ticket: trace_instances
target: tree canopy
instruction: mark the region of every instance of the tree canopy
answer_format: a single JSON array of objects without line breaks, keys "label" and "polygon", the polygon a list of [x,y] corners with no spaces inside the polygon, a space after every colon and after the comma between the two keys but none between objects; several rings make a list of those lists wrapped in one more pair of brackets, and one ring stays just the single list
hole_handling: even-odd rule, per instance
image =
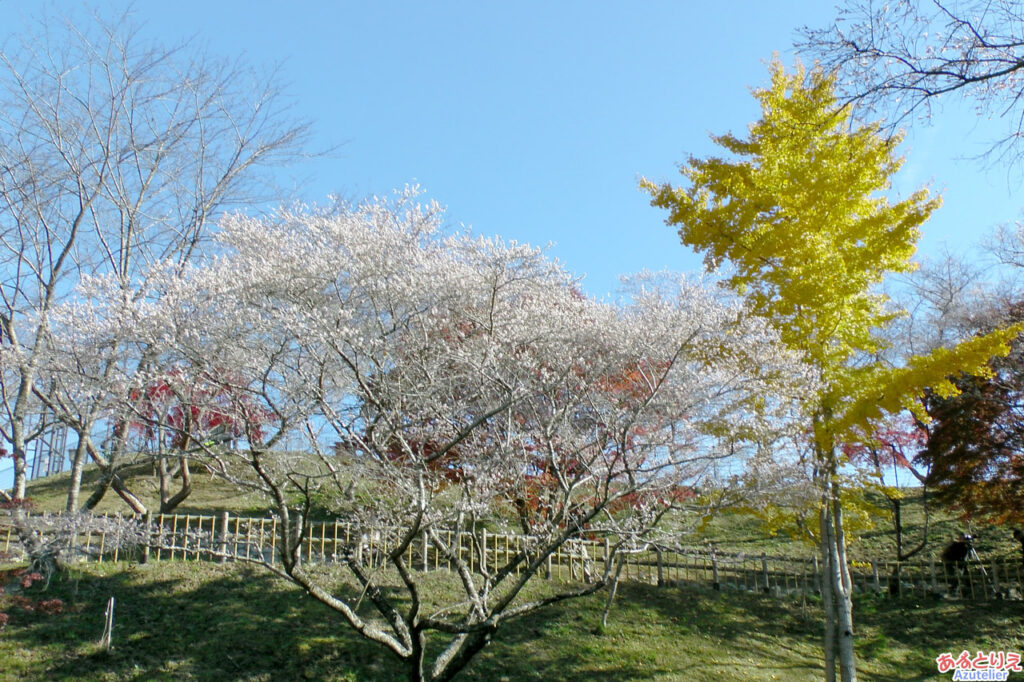
[{"label": "tree canopy", "polygon": [[[219,258],[183,267],[160,266],[147,274],[145,296],[125,298],[115,277],[92,278],[76,302],[55,310],[54,333],[78,354],[77,365],[96,366],[112,351],[128,358],[93,390],[111,394],[111,415],[127,409],[135,422],[157,427],[170,442],[188,442],[209,470],[241,487],[265,493],[281,520],[281,567],[266,566],[305,589],[360,632],[406,662],[412,679],[448,679],[464,666],[503,622],[553,602],[595,591],[610,579],[609,566],[588,585],[557,590],[544,598],[527,598],[523,588],[551,554],[584,538],[607,538],[610,558],[650,542],[662,517],[719,485],[714,466],[734,467],[746,444],[789,426],[799,392],[815,382],[796,354],[779,345],[778,333],[734,297],[669,274],[637,276],[624,304],[600,303],[581,294],[572,278],[538,248],[442,231],[440,210],[404,192],[394,199],[280,211],[267,219],[237,215],[221,223]],[[335,595],[300,561],[300,538],[315,507],[381,535],[387,570],[368,572],[354,555],[343,558],[377,612],[356,609],[362,595]],[[408,552],[427,543],[456,567],[462,595],[430,616],[425,611],[425,577],[412,571]],[[469,558],[445,539],[496,527],[524,533],[528,541],[495,567],[477,552]],[[231,426],[245,447],[230,451],[209,440],[209,418]],[[176,397],[156,413],[142,397],[153,390]],[[187,396],[188,418],[174,418],[182,396]]]},{"label": "tree canopy", "polygon": [[[820,490],[820,521],[823,557],[832,580],[826,595],[826,672],[835,675],[831,645],[838,634],[843,680],[855,679],[851,591],[845,556],[839,446],[874,430],[873,423],[905,407],[919,407],[917,400],[927,387],[945,396],[956,392],[946,376],[957,371],[983,371],[992,354],[1005,354],[1018,329],[1002,330],[924,355],[907,358],[905,366],[893,368],[871,359],[885,344],[878,332],[894,319],[878,287],[888,274],[910,271],[920,227],[940,203],[922,188],[901,201],[889,201],[890,179],[902,163],[894,152],[899,139],[881,135],[879,124],[857,125],[837,97],[835,77],[819,69],[789,73],[776,61],[770,68],[770,86],[755,91],[763,117],[750,125],[746,139],[724,134],[712,139],[734,158],[690,158],[680,169],[687,183],[681,187],[642,181],[655,206],[669,210],[668,224],[678,227],[682,243],[704,254],[707,269],[724,267],[723,284],[744,297],[752,311],[772,321],[784,344],[803,355],[820,379],[819,390],[807,396],[808,434],[813,434],[814,474]],[[832,595],[836,598],[838,620],[832,620]]]}]

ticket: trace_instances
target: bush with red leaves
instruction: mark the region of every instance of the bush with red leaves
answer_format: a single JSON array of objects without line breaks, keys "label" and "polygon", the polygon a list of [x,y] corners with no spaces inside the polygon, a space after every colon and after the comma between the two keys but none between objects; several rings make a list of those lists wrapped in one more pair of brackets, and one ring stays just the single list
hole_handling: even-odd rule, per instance
[{"label": "bush with red leaves", "polygon": [[40,601],[36,605],[36,610],[40,613],[48,615],[55,615],[64,612],[64,602],[58,598],[53,599]]},{"label": "bush with red leaves", "polygon": [[37,572],[30,573],[24,573],[21,575],[19,580],[22,588],[29,588],[35,582],[43,579],[43,576]]},{"label": "bush with red leaves", "polygon": [[0,501],[0,510],[5,510],[22,509],[26,511],[32,511],[34,508],[34,504],[30,498],[14,498],[9,501]]}]

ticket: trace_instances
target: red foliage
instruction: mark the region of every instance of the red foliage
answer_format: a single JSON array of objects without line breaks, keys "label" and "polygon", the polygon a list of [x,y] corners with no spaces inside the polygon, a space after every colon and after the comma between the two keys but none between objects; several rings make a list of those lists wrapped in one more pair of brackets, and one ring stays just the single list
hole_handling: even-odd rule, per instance
[{"label": "red foliage", "polygon": [[906,414],[895,417],[871,433],[870,443],[860,442],[842,445],[843,452],[852,462],[869,464],[879,469],[892,466],[908,470],[916,471],[914,461],[927,445],[929,433],[924,426]]},{"label": "red foliage", "polygon": [[35,582],[43,579],[43,576],[37,572],[30,573],[23,573],[20,577],[19,581],[22,587],[28,589]]},{"label": "red foliage", "polygon": [[[126,428],[151,442],[162,433],[164,440],[163,445],[172,449],[185,449],[191,440],[204,440],[216,433],[220,439],[228,440],[246,436],[251,440],[259,440],[263,438],[262,427],[273,418],[270,413],[257,405],[248,394],[227,387],[234,385],[229,377],[213,376],[204,372],[198,377],[192,377],[179,367],[169,371],[167,380],[154,381],[141,390],[135,390],[129,395],[140,418],[129,422]],[[115,434],[120,434],[126,425],[119,423],[115,425]]]},{"label": "red foliage", "polygon": [[58,598],[40,601],[36,605],[36,610],[41,613],[48,615],[55,615],[63,612],[65,607],[64,602]]},{"label": "red foliage", "polygon": [[30,511],[34,509],[34,502],[29,498],[14,498],[9,501],[0,501],[0,510],[5,510],[22,509],[26,511]]},{"label": "red foliage", "polygon": [[[37,613],[49,616],[63,613],[67,608],[66,604],[59,598],[36,600],[16,592],[30,589],[33,585],[43,580],[43,576],[37,572],[30,572],[23,568],[0,571],[0,580],[9,584],[0,587],[0,595],[3,595],[3,606],[16,608],[28,613]],[[10,617],[8,613],[0,613],[0,631],[8,624]]]}]

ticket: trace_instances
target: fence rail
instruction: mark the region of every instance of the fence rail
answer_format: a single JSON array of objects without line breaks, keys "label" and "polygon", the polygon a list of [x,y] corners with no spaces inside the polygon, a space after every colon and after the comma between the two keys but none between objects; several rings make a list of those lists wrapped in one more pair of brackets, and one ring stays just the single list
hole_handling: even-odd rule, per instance
[{"label": "fence rail", "polygon": [[[92,517],[103,522],[70,532],[78,554],[92,561],[147,560],[252,560],[279,563],[280,529],[278,519],[221,515],[161,515],[145,518],[115,515]],[[671,548],[651,544],[623,553],[622,580],[662,585],[682,584],[783,595],[820,593],[823,577],[817,557],[798,558],[723,552],[704,548]],[[919,562],[853,561],[850,568],[854,592],[906,597],[946,594],[973,600],[1024,598],[1024,572],[1020,561],[977,561],[964,564],[947,564],[933,559]],[[472,571],[493,570],[514,561],[532,540],[526,536],[485,531],[456,533],[437,530],[436,541],[422,533],[404,551],[407,565],[418,570],[451,570],[458,559]],[[386,529],[366,529],[341,521],[307,521],[299,552],[301,562],[326,564],[341,563],[350,555],[366,568],[382,567],[398,535]],[[612,558],[610,540],[578,540],[568,542],[548,556],[540,572],[548,579],[563,581],[590,581],[603,574]],[[15,559],[24,554],[11,521],[0,516],[0,561]],[[133,548],[123,548],[124,526],[141,528],[142,542]],[[30,515],[31,519],[61,519],[60,515]]]}]

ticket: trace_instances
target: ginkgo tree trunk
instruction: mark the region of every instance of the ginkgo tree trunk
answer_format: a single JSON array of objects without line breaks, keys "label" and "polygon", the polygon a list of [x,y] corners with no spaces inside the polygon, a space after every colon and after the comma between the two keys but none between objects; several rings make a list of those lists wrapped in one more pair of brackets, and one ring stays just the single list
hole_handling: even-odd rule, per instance
[{"label": "ginkgo tree trunk", "polygon": [[894,152],[900,140],[881,136],[878,124],[858,125],[834,95],[834,79],[819,70],[787,72],[777,61],[771,65],[771,85],[754,93],[762,108],[762,118],[750,125],[746,139],[729,134],[712,137],[732,158],[690,158],[680,169],[686,183],[681,187],[642,181],[655,206],[669,210],[668,225],[677,226],[683,244],[703,253],[709,271],[727,262],[722,284],[743,296],[753,312],[772,321],[785,345],[799,352],[814,369],[821,384],[807,395],[809,420],[805,429],[813,459],[813,477],[816,484],[821,551],[828,575],[825,587],[825,678],[835,679],[837,658],[843,681],[856,680],[851,585],[846,554],[842,499],[843,447],[887,414],[904,408],[919,409],[916,399],[926,387],[941,394],[956,391],[946,377],[959,371],[983,372],[989,356],[1007,353],[1007,342],[1019,332],[1016,328],[1001,330],[925,356],[915,356],[895,368],[871,359],[885,345],[880,332],[897,316],[878,289],[886,274],[909,272],[921,226],[941,202],[923,188],[898,201],[889,200],[890,180],[903,162]]}]

